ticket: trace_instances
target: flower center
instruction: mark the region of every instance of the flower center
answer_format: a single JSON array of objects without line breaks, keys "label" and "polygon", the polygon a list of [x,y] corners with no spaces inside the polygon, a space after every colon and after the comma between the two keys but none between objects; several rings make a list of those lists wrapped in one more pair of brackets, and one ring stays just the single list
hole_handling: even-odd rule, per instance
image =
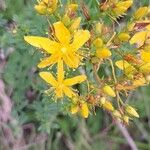
[{"label": "flower center", "polygon": [[64,54],[65,53],[67,52],[67,48],[66,47],[62,47],[61,50]]}]

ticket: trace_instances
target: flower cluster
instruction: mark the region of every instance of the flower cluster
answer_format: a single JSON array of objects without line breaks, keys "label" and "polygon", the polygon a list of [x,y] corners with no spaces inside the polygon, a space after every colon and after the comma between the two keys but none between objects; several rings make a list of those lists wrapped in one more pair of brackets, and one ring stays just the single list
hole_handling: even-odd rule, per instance
[{"label": "flower cluster", "polygon": [[[120,26],[120,22],[119,18],[123,18],[133,3],[133,0],[114,0],[116,1],[108,0],[97,4],[97,12],[100,16],[96,19],[92,19],[89,12],[89,9],[83,2],[80,8],[77,3],[68,3],[63,5],[56,0],[40,0],[36,6],[35,4],[35,9],[40,15],[45,15],[48,21],[50,30],[48,37],[30,36],[25,36],[24,39],[31,45],[39,49],[44,53],[44,57],[38,65],[40,69],[46,68],[46,71],[42,71],[39,73],[40,77],[50,85],[50,92],[54,94],[55,100],[63,100],[64,98],[68,100],[68,110],[73,114],[79,113],[82,117],[87,118],[91,112],[95,112],[95,108],[100,107],[109,112],[113,118],[122,122],[128,124],[130,119],[134,117],[140,117],[134,107],[127,104],[126,100],[131,92],[137,88],[137,87],[144,86],[149,83],[150,79],[150,22],[147,18],[149,11],[149,7],[141,7],[133,13],[130,19],[124,25]],[[77,84],[81,85],[85,84],[86,88],[82,92],[78,86],[73,86]],[[111,23],[108,25],[104,18],[110,19]],[[87,72],[89,66],[91,68],[91,72]],[[74,73],[83,75],[73,76]],[[52,22],[47,16],[50,18],[53,17]]]}]

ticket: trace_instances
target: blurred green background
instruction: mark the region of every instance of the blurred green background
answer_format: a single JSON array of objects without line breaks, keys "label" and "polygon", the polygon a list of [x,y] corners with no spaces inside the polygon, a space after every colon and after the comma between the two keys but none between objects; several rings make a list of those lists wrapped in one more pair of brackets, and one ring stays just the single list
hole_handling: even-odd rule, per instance
[{"label": "blurred green background", "polygon": [[[41,54],[33,48],[24,42],[23,37],[25,35],[37,35],[44,36],[47,31],[47,24],[45,18],[37,14],[33,8],[37,0],[5,0],[7,1],[0,0],[0,81],[0,92],[3,96],[0,95],[0,101],[4,96],[10,99],[12,103],[11,114],[6,113],[6,117],[9,117],[9,121],[0,123],[0,150],[43,150],[130,150],[129,144],[123,136],[120,130],[109,115],[109,114],[101,109],[96,110],[96,115],[91,115],[87,120],[83,119],[78,116],[71,117],[63,111],[59,103],[53,103],[49,96],[49,98],[43,94],[43,90],[46,87],[38,76],[39,71],[36,65],[40,58]],[[132,93],[128,100],[128,103],[136,107],[140,115],[140,119],[134,120],[130,123],[130,126],[126,127],[129,133],[134,140],[139,150],[146,150],[150,149],[150,86],[144,87],[137,90]],[[133,2],[135,7],[149,5],[149,0],[137,0]],[[95,16],[94,5],[96,0],[90,1],[86,0],[86,4],[91,7],[91,16]],[[0,110],[2,109],[4,103],[1,103]],[[5,91],[3,90],[5,85]],[[0,115],[2,115],[1,110]]]}]

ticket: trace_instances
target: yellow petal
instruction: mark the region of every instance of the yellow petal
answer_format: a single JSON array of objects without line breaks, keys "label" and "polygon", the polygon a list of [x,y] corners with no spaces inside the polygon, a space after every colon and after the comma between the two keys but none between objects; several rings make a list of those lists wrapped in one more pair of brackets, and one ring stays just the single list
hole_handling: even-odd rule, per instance
[{"label": "yellow petal", "polygon": [[66,53],[63,57],[63,59],[66,64],[67,65],[71,68],[77,68],[79,66],[80,58],[78,55],[73,52],[72,51],[72,55],[71,53]]},{"label": "yellow petal", "polygon": [[150,52],[150,45],[145,45],[143,49],[145,52]]},{"label": "yellow petal", "polygon": [[135,72],[136,70],[133,66],[126,61],[122,60],[120,60],[115,63],[115,64],[119,69],[124,70],[125,74],[127,74]]},{"label": "yellow petal", "polygon": [[149,74],[150,72],[150,63],[145,63],[141,65],[139,69],[140,71],[141,72],[145,74]]},{"label": "yellow petal", "polygon": [[117,15],[121,15],[124,14],[133,3],[133,0],[127,0],[129,1],[125,1],[123,2],[121,1],[117,3],[115,8],[113,9],[114,11]]},{"label": "yellow petal", "polygon": [[84,75],[80,75],[78,76],[64,80],[64,84],[67,86],[71,86],[76,84],[79,83],[80,83],[86,80],[86,76]]},{"label": "yellow petal", "polygon": [[62,22],[57,22],[53,24],[55,31],[55,35],[59,41],[60,43],[67,44],[70,42],[70,37],[71,39],[70,34],[69,30],[64,26],[64,24]]},{"label": "yellow petal", "polygon": [[47,72],[40,72],[39,74],[41,78],[47,82],[48,83],[55,87],[56,85],[57,87],[57,82],[51,73]]},{"label": "yellow petal", "polygon": [[44,68],[51,65],[56,63],[57,62],[59,58],[56,54],[52,54],[51,56],[42,60],[38,65],[39,68]]},{"label": "yellow petal", "polygon": [[133,4],[133,0],[126,0],[128,1],[120,2],[122,1],[118,2],[116,6],[119,7],[125,7],[127,9]]},{"label": "yellow petal", "polygon": [[147,37],[147,32],[146,31],[142,31],[137,33],[131,38],[130,43],[131,44],[136,44],[137,49],[138,48],[142,46],[143,46],[144,43]]},{"label": "yellow petal", "polygon": [[55,90],[56,97],[58,98],[62,98],[63,96],[63,91],[62,87],[58,86]]},{"label": "yellow petal", "polygon": [[143,50],[141,52],[141,59],[145,62],[146,62],[150,63],[150,52],[147,52]]},{"label": "yellow petal", "polygon": [[134,16],[136,17],[134,18],[138,20],[145,16],[148,12],[148,7],[141,7],[135,12]]},{"label": "yellow petal", "polygon": [[83,103],[82,105],[81,103],[81,107],[80,112],[82,117],[87,118],[88,118],[89,114],[89,111],[87,103]]},{"label": "yellow petal", "polygon": [[65,86],[64,85],[63,90],[64,94],[69,97],[72,98],[74,95],[75,97],[75,94],[69,87]]},{"label": "yellow petal", "polygon": [[74,36],[73,43],[72,42],[71,46],[74,51],[76,51],[80,48],[89,40],[90,36],[90,32],[87,30],[78,30],[77,33],[76,31]]},{"label": "yellow petal", "polygon": [[25,41],[29,43],[29,44],[38,48],[40,48],[51,54],[52,53],[53,53],[57,50],[59,49],[59,44],[56,42],[52,41],[49,39],[44,37],[32,36],[25,36],[24,39]]},{"label": "yellow petal", "polygon": [[128,62],[123,60],[120,60],[115,63],[115,64],[119,69],[124,70],[124,68],[127,68],[131,66]]},{"label": "yellow petal", "polygon": [[63,62],[64,61],[60,60],[58,62],[57,70],[58,69],[57,73],[58,79],[58,83],[62,83],[63,79],[64,79],[64,75]]}]

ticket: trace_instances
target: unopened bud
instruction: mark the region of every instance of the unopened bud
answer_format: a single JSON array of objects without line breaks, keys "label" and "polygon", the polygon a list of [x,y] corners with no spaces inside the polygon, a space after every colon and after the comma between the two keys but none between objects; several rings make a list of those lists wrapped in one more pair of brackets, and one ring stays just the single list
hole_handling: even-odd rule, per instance
[{"label": "unopened bud", "polygon": [[135,117],[139,118],[139,115],[136,110],[132,107],[128,105],[127,105],[125,109],[128,114]]},{"label": "unopened bud", "polygon": [[114,91],[110,86],[107,85],[103,87],[103,89],[104,93],[112,97],[116,97],[116,95]]}]

